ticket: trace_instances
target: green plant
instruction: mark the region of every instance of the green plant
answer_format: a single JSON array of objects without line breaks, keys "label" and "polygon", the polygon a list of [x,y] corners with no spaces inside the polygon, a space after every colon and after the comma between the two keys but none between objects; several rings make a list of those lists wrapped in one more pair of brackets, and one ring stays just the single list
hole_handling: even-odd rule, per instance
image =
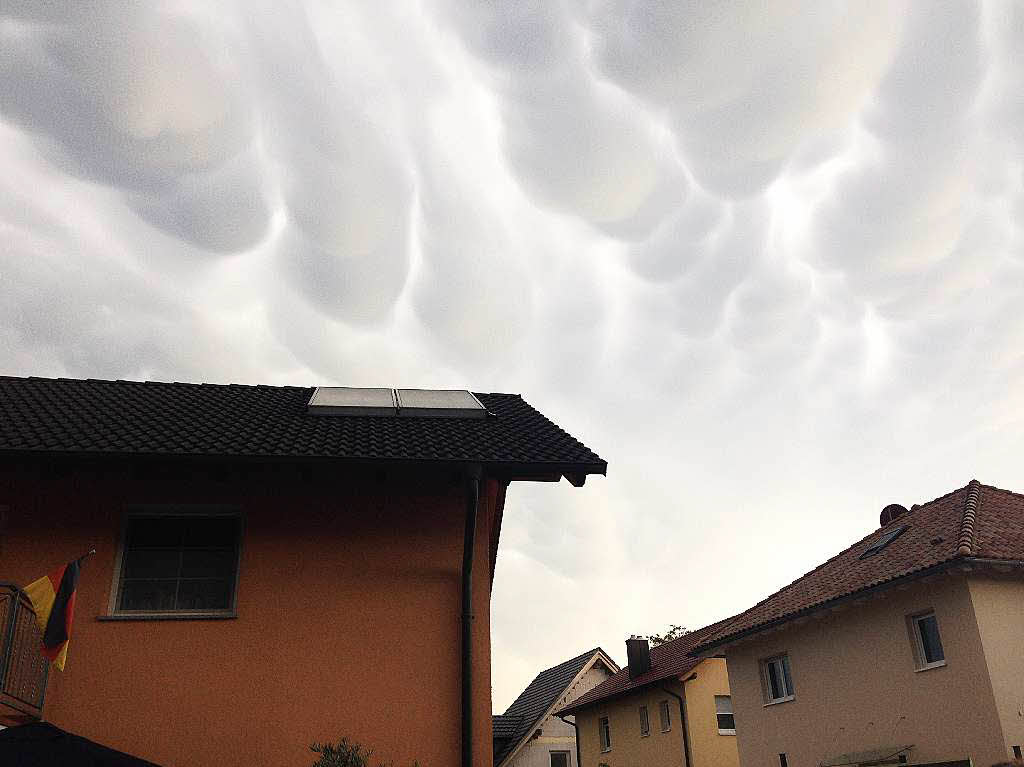
[{"label": "green plant", "polygon": [[[344,736],[337,744],[317,743],[311,744],[310,750],[320,756],[311,767],[370,767],[370,759],[373,753],[371,749],[364,748],[360,743],[349,742]],[[393,767],[393,763],[386,765],[382,762],[377,762],[377,767]],[[419,767],[418,762],[414,762],[411,767]]]}]

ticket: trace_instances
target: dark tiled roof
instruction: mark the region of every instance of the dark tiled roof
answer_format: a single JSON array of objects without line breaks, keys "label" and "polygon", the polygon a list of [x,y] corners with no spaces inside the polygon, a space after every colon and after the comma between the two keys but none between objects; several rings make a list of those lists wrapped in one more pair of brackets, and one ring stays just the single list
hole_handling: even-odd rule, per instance
[{"label": "dark tiled roof", "polygon": [[[725,643],[732,639],[819,609],[836,600],[886,585],[893,581],[969,558],[986,558],[1019,561],[1024,559],[1024,496],[973,481],[967,485],[928,503],[914,507],[784,588],[737,616],[695,648],[697,652]],[[861,560],[861,555],[882,536],[905,525],[907,530],[875,555]]]},{"label": "dark tiled roof", "polygon": [[715,632],[731,619],[727,619],[690,633],[661,645],[651,647],[651,669],[633,680],[629,676],[629,670],[627,666],[557,712],[567,714],[575,713],[597,702],[615,698],[634,690],[662,681],[679,678],[697,666],[703,659],[689,655],[694,647],[705,637]]},{"label": "dark tiled roof", "polygon": [[586,474],[606,472],[606,462],[529,405],[517,394],[480,394],[476,395],[492,415],[483,419],[309,415],[305,409],[313,388],[0,377],[0,453],[63,453],[353,459],[357,460],[482,462],[486,464],[526,465],[537,471]]},{"label": "dark tiled roof", "polygon": [[[566,690],[572,681],[595,655],[607,656],[600,648],[596,648],[539,673],[535,678],[500,717],[494,717],[496,739],[499,726],[504,736],[501,748],[495,742],[494,763],[496,767],[517,747],[519,743],[532,734],[547,711]],[[513,723],[511,734],[506,734]]]}]

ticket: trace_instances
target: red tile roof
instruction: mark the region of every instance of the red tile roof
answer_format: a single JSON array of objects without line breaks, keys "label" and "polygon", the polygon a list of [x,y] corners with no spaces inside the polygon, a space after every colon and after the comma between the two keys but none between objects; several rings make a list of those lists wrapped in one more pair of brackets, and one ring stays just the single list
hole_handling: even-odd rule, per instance
[{"label": "red tile roof", "polygon": [[[974,479],[968,485],[927,503],[914,507],[800,578],[747,610],[720,624],[718,630],[704,633],[701,642],[691,649],[695,653],[703,652],[737,638],[817,610],[839,599],[885,586],[891,582],[962,561],[985,559],[1024,561],[1024,495],[981,484]],[[882,536],[905,526],[906,531],[873,556],[861,560],[861,555]]]},{"label": "red tile roof", "polygon": [[701,639],[720,628],[724,622],[719,622],[685,635],[669,642],[651,648],[651,669],[635,679],[630,679],[627,666],[556,713],[563,714],[572,714],[599,701],[611,699],[642,687],[666,680],[679,678],[697,666],[702,660],[689,654]]}]

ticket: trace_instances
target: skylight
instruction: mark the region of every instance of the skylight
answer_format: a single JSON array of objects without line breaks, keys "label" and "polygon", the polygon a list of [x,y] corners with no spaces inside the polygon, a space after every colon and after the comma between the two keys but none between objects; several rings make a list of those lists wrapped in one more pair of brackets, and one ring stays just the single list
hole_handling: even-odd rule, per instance
[{"label": "skylight", "polygon": [[310,414],[340,416],[483,418],[487,415],[486,409],[471,392],[464,390],[444,390],[332,387],[318,387],[308,403],[307,410]]},{"label": "skylight", "polygon": [[863,560],[877,554],[887,547],[892,542],[907,530],[908,526],[904,525],[886,533],[871,544],[858,558]]}]

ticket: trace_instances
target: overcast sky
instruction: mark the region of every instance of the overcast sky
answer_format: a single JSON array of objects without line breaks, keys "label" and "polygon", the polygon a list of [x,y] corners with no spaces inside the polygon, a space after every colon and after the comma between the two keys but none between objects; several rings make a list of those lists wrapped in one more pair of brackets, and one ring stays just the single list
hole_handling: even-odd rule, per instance
[{"label": "overcast sky", "polygon": [[883,504],[929,500],[972,479],[1024,490],[1024,7],[1018,2],[772,2],[703,2],[620,0],[130,3],[0,0],[0,371],[7,374],[222,382],[450,387],[519,393],[610,462],[609,476],[572,486],[515,484],[509,492],[492,603],[494,708],[501,712],[538,671],[599,644],[624,663],[624,638],[677,623],[694,628],[744,609],[873,529]]}]

